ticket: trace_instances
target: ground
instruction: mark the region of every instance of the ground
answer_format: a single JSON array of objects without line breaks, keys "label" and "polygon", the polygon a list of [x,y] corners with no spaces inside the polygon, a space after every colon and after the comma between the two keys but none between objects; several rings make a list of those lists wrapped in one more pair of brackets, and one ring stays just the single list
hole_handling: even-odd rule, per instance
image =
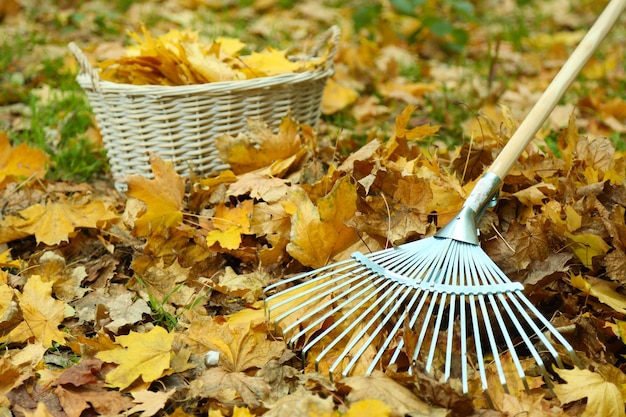
[{"label": "ground", "polygon": [[[488,209],[478,222],[480,248],[511,281],[523,284],[523,297],[536,307],[540,316],[564,337],[565,343],[548,336],[558,352],[548,353],[532,328],[528,345],[514,329],[514,319],[498,327],[497,300],[486,295],[469,317],[492,325],[467,336],[468,344],[493,334],[501,353],[461,355],[460,344],[434,343],[433,358],[411,359],[422,329],[434,329],[436,317],[444,319],[440,336],[461,334],[458,309],[471,304],[470,298],[431,296],[424,301],[435,307],[432,324],[421,314],[414,324],[399,317],[411,305],[399,302],[400,293],[374,291],[390,283],[383,280],[358,296],[365,304],[341,303],[341,279],[328,294],[321,285],[295,287],[294,311],[282,319],[272,306],[293,283],[287,279],[350,258],[351,252],[369,253],[427,239],[454,217],[473,188],[605,5],[586,1],[513,2],[415,1],[304,2],[252,0],[241,2],[180,0],[103,2],[6,0],[0,6],[0,149],[0,265],[0,409],[3,415],[29,416],[152,415],[266,416],[573,415],[624,415],[624,355],[626,259],[625,54],[623,16],[504,179],[496,206]],[[149,174],[118,177],[112,156],[122,146],[106,141],[100,128],[107,114],[98,114],[75,78],[81,68],[66,45],[75,41],[93,66],[122,56],[135,42],[130,32],[158,37],[169,32],[172,45],[189,35],[185,59],[167,68],[177,82],[246,77],[261,79],[277,72],[316,71],[332,60],[333,75],[326,81],[319,122],[309,127],[288,114],[249,120],[244,133],[215,137],[216,155],[230,167],[190,176],[184,167],[154,153],[137,163]],[[296,67],[279,56],[306,53],[333,24],[341,31],[337,45],[324,41],[314,66]],[[237,48],[245,43],[241,53],[191,75],[197,45],[213,45],[214,56]],[[400,307],[378,331],[364,324],[396,306]],[[466,356],[471,364],[464,394],[459,361]],[[340,375],[360,347],[363,351],[349,376]],[[533,348],[547,363],[548,376],[540,374]],[[300,350],[323,334],[303,363]],[[526,373],[527,390],[515,375],[518,368]],[[269,46],[276,48],[268,62],[260,52]],[[307,333],[292,340],[291,324]],[[499,363],[508,385],[506,393],[498,375]],[[128,73],[136,80],[139,66],[134,61]],[[450,253],[442,261],[450,266],[457,258]],[[479,264],[475,254],[460,265]],[[452,363],[451,378],[443,374],[446,363]],[[550,367],[554,357],[563,361],[563,367]],[[376,362],[372,374],[364,375],[370,361]],[[486,387],[481,384],[480,370],[484,363]],[[382,339],[399,323],[386,345]],[[356,334],[354,350],[344,350]],[[167,62],[162,49],[156,62]],[[324,346],[330,348],[314,366]],[[502,337],[512,333],[511,347]]]}]

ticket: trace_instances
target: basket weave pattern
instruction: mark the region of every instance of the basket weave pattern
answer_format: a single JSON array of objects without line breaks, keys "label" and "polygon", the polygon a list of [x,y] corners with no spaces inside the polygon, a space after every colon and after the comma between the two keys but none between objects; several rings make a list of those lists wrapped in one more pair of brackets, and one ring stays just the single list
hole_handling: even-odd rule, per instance
[{"label": "basket weave pattern", "polygon": [[225,133],[233,135],[247,131],[247,118],[260,118],[275,130],[288,112],[299,123],[316,126],[321,112],[321,100],[327,78],[333,73],[333,62],[339,38],[339,29],[333,26],[319,38],[311,53],[302,58],[309,59],[320,57],[328,51],[327,58],[323,64],[313,70],[300,73],[291,73],[247,80],[180,86],[135,85],[115,83],[102,80],[77,45],[71,42],[69,47],[81,67],[76,79],[88,97],[100,129],[116,188],[122,192],[127,188],[124,180],[127,175],[138,174],[151,178],[152,173],[149,163],[149,152],[155,153],[167,161],[172,161],[177,172],[185,177],[191,174],[201,176],[227,169],[228,165],[219,158],[217,149],[214,145],[215,139]]}]

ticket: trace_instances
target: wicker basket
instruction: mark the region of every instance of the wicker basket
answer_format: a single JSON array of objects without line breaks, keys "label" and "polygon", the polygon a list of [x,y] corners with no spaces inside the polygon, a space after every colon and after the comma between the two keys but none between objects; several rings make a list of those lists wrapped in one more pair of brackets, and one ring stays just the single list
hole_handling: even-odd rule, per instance
[{"label": "wicker basket", "polygon": [[247,131],[247,118],[259,118],[275,129],[288,111],[299,123],[316,126],[321,112],[321,99],[327,78],[334,72],[333,62],[340,35],[338,27],[333,26],[317,39],[316,45],[308,55],[299,58],[311,59],[322,56],[328,50],[327,58],[322,65],[311,71],[285,74],[255,79],[182,86],[142,86],[109,82],[100,79],[97,70],[93,68],[79,47],[72,42],[68,46],[81,67],[76,79],[88,96],[101,132],[116,187],[119,191],[126,191],[125,176],[132,174],[140,174],[152,178],[152,172],[149,163],[149,152],[155,153],[165,160],[172,161],[177,172],[184,176],[192,173],[198,177],[229,168],[218,156],[214,140],[224,133],[233,134]]}]

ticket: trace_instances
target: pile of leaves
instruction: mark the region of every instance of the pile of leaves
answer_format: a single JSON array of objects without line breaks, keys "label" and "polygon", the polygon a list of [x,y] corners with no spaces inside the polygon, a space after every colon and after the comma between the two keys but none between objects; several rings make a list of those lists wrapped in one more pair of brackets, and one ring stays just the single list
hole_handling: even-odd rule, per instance
[{"label": "pile of leaves", "polygon": [[[419,144],[439,127],[427,125],[406,128],[413,108],[409,107],[396,120],[395,134],[384,141],[374,139],[357,152],[339,160],[316,138],[313,130],[286,117],[277,134],[258,122],[251,122],[250,134],[222,138],[218,147],[233,168],[214,177],[187,182],[155,155],[151,161],[155,178],[129,177],[128,199],[123,205],[89,187],[44,182],[38,151],[7,148],[13,163],[3,165],[5,209],[0,231],[0,242],[10,245],[1,262],[10,269],[2,271],[2,343],[8,348],[2,358],[4,398],[26,411],[29,404],[76,416],[88,409],[105,414],[140,411],[149,416],[162,409],[175,416],[203,410],[211,415],[281,415],[285,409],[354,413],[361,407],[371,407],[382,415],[401,415],[410,411],[445,415],[446,409],[471,411],[488,406],[479,390],[463,397],[438,380],[393,373],[351,377],[335,382],[316,372],[300,373],[294,354],[269,331],[262,307],[263,287],[290,274],[346,257],[353,250],[369,251],[427,236],[456,213],[485,164],[489,164],[502,146],[501,128],[486,127],[482,142],[429,154]],[[549,397],[546,391],[504,393],[497,383],[487,392],[501,411],[545,409],[582,398],[604,410],[619,408],[625,375],[619,370],[622,360],[612,346],[621,341],[626,297],[616,290],[625,280],[624,170],[626,158],[605,139],[580,138],[573,120],[559,135],[561,154],[558,158],[537,142],[529,148],[505,183],[499,205],[482,222],[484,249],[510,276],[525,283],[529,296],[563,328],[571,327],[570,340],[591,370],[559,370],[566,382],[555,389],[559,399]],[[24,174],[13,166],[28,170],[39,180],[17,181]],[[515,122],[503,115],[502,122],[514,130]],[[270,162],[257,155],[275,155]],[[444,387],[445,395],[434,395]]]},{"label": "pile of leaves", "polygon": [[104,80],[120,83],[143,85],[180,85],[201,84],[222,81],[236,81],[312,70],[326,61],[326,55],[296,60],[288,57],[286,52],[269,46],[259,52],[254,52],[246,56],[240,53],[247,45],[237,38],[219,37],[209,45],[201,42],[197,31],[173,29],[161,36],[154,38],[146,27],[142,26],[143,39],[135,31],[129,34],[139,43],[128,48],[125,56],[100,62],[98,67],[103,69],[101,76]]},{"label": "pile of leaves", "polygon": [[[322,6],[318,1],[300,2],[289,10],[262,0],[242,9],[221,5],[215,14],[197,1],[137,2],[123,15],[121,27],[138,26],[137,15],[169,14],[180,21],[165,20],[161,31],[204,24],[210,15],[218,32],[225,31],[233,17],[244,16],[247,34],[262,37],[285,32],[298,41],[326,28],[329,21],[338,22],[343,34],[334,74],[322,100],[326,117],[316,130],[286,118],[276,133],[259,120],[250,120],[248,133],[218,139],[218,151],[231,168],[208,178],[180,178],[169,163],[152,155],[153,179],[130,177],[126,195],[118,195],[110,182],[68,183],[48,179],[48,155],[25,144],[12,144],[6,133],[0,134],[0,346],[0,412],[20,416],[151,415],[268,416],[540,415],[624,415],[626,279],[626,155],[607,136],[624,132],[626,100],[614,93],[623,82],[623,45],[614,46],[613,53],[586,66],[579,100],[565,99],[505,179],[497,206],[485,213],[480,224],[482,247],[509,277],[524,284],[526,295],[574,346],[583,367],[555,370],[555,390],[549,391],[541,378],[532,378],[530,393],[515,385],[505,393],[490,365],[486,393],[474,379],[467,396],[455,391],[456,381],[444,382],[415,368],[410,373],[392,368],[368,376],[328,377],[289,349],[263,310],[264,288],[289,276],[347,258],[352,251],[369,252],[430,236],[454,216],[484,169],[492,162],[554,72],[580,34],[571,27],[586,26],[585,13],[564,13],[548,23],[557,32],[529,37],[521,51],[499,42],[492,57],[485,28],[468,22],[467,56],[495,60],[487,77],[444,59],[436,36],[414,16],[398,16],[389,5],[381,6],[372,22],[353,25],[354,8]],[[94,34],[116,24],[115,18],[100,19],[87,1],[78,15],[63,9],[29,22],[39,33],[53,32],[59,21],[76,30],[69,35],[55,34],[54,42],[65,47],[68,40],[93,39],[95,57],[119,56],[123,36],[116,42],[104,42]],[[12,108],[6,113],[11,129],[21,129],[29,113]],[[180,39],[191,39],[190,51],[199,48],[194,33],[177,29],[177,58],[186,50]],[[223,39],[201,50],[203,57],[221,57],[230,42]],[[27,19],[14,0],[4,13]],[[137,42],[156,46],[159,40],[146,33]],[[527,18],[537,18],[543,6],[536,4]],[[477,117],[457,112],[462,106],[477,111]],[[183,66],[187,74],[193,65],[185,51]],[[340,126],[343,117],[355,123]],[[32,83],[46,78],[38,72]]]}]

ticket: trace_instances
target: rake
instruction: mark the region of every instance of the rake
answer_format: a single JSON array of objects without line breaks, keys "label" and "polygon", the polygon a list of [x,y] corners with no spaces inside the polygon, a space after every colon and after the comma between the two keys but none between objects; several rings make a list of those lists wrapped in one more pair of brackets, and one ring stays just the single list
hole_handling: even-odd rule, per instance
[{"label": "rake", "polygon": [[[368,374],[381,367],[401,363],[418,364],[428,373],[446,381],[452,378],[460,379],[463,393],[469,392],[469,380],[479,375],[483,390],[487,390],[489,379],[498,381],[507,391],[514,378],[529,389],[523,364],[526,358],[534,361],[548,388],[553,386],[549,371],[552,363],[563,369],[562,355],[568,356],[573,364],[581,366],[572,346],[523,294],[523,285],[508,278],[479,246],[476,222],[488,207],[495,205],[502,180],[527,146],[625,8],[626,0],[611,0],[602,13],[487,171],[479,180],[456,217],[432,237],[367,254],[353,253],[349,259],[281,281],[267,287],[265,309],[268,319],[281,329],[286,341],[304,354],[315,355],[316,370],[324,359],[331,377],[336,373],[346,376],[356,371]],[[293,286],[279,292],[285,284]]]}]

